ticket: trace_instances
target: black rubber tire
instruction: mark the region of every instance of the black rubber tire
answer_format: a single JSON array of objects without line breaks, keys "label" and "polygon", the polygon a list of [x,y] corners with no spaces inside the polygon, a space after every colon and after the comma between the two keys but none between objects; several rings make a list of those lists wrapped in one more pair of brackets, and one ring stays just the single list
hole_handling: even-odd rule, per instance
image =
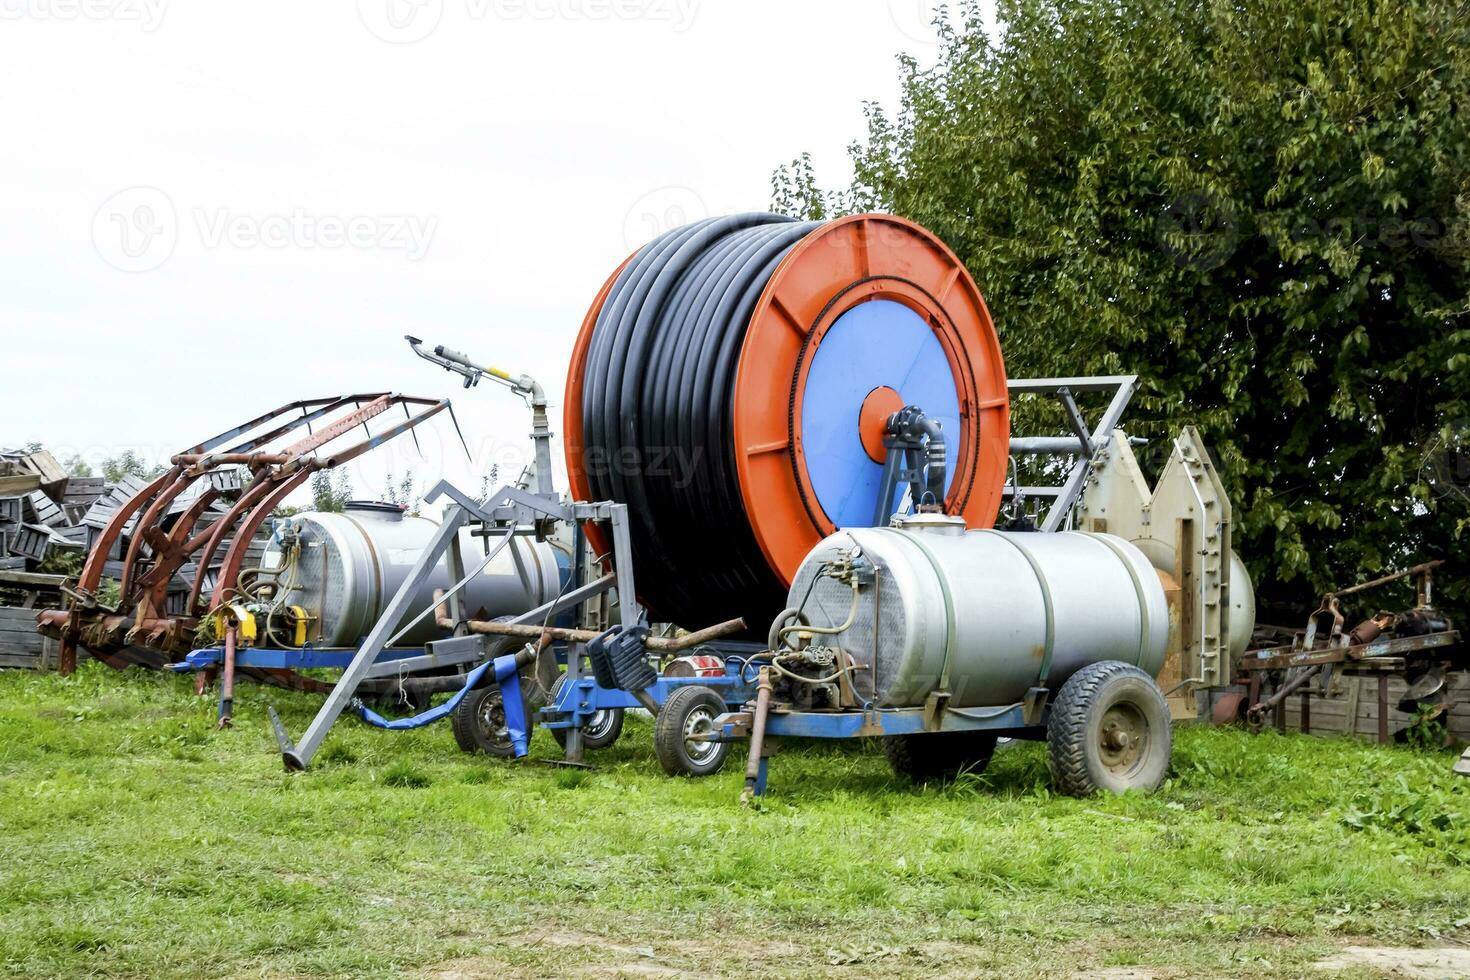
[{"label": "black rubber tire", "polygon": [[[613,745],[621,735],[624,722],[624,708],[612,708],[598,711],[593,717],[591,723],[583,729],[583,738],[582,742],[584,749],[593,750],[602,749]],[[560,691],[566,679],[566,675],[562,674],[552,686],[549,697],[549,705],[557,704]],[[551,727],[550,731],[560,746],[565,749],[570,729]]]},{"label": "black rubber tire", "polygon": [[[514,748],[508,735],[488,730],[482,712],[488,712],[492,718],[502,702],[500,686],[492,683],[470,691],[451,714],[451,725],[456,743],[466,753],[481,752],[499,758],[514,758]],[[529,735],[534,723],[523,682],[522,698]]]},{"label": "black rubber tire", "polygon": [[[1119,793],[1135,789],[1150,791],[1162,784],[1171,765],[1172,729],[1168,704],[1154,679],[1138,667],[1118,661],[1104,661],[1083,667],[1065,682],[1052,705],[1047,725],[1048,764],[1054,788],[1064,794],[1082,798],[1100,791]],[[1130,739],[1140,747],[1108,748],[1104,742],[1113,717],[1122,716],[1133,729]]]},{"label": "black rubber tire", "polygon": [[730,742],[702,743],[708,748],[691,750],[686,738],[690,730],[708,730],[713,720],[727,711],[725,703],[718,693],[706,686],[692,685],[676,688],[663,705],[655,721],[654,751],[667,774],[696,777],[712,775],[723,767],[730,750]]},{"label": "black rubber tire", "polygon": [[884,737],[882,741],[884,753],[893,772],[917,784],[951,780],[962,771],[978,774],[986,769],[995,751],[998,738],[993,734],[979,731],[927,733]]}]

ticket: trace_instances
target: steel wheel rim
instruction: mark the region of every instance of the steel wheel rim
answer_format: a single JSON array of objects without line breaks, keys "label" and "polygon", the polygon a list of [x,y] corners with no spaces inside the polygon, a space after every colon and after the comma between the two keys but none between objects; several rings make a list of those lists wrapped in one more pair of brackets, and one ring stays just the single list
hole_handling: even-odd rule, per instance
[{"label": "steel wheel rim", "polygon": [[1121,701],[1107,707],[1098,726],[1097,744],[1102,765],[1113,775],[1123,777],[1130,776],[1141,768],[1148,755],[1150,736],[1147,718],[1139,706],[1129,701]]},{"label": "steel wheel rim", "polygon": [[703,764],[709,762],[719,751],[720,743],[694,739],[693,736],[711,734],[714,728],[714,715],[707,707],[696,707],[686,716],[683,727],[685,753],[694,764]]},{"label": "steel wheel rim", "polygon": [[495,743],[502,743],[508,740],[509,734],[505,719],[503,699],[491,693],[482,700],[477,716],[477,720],[483,736],[488,740]]},{"label": "steel wheel rim", "polygon": [[614,722],[614,715],[611,709],[601,709],[593,714],[583,729],[584,738],[599,739],[607,735],[612,729]]}]

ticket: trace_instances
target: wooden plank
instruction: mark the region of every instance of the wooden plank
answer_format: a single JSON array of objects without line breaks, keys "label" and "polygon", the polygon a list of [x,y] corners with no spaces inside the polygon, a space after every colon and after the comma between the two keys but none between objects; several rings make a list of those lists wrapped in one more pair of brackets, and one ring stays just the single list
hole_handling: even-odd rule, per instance
[{"label": "wooden plank", "polygon": [[67,576],[59,575],[7,570],[0,570],[0,586],[23,586],[43,588],[59,589],[67,580]]},{"label": "wooden plank", "polygon": [[41,484],[40,478],[34,475],[27,474],[0,477],[0,496],[22,496],[40,488]]}]

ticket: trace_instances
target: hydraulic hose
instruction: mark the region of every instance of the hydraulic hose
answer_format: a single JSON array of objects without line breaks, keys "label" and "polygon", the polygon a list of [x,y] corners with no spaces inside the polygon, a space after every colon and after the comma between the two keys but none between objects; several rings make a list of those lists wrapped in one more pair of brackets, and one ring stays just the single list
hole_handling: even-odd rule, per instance
[{"label": "hydraulic hose", "polygon": [[[772,214],[748,213],[706,220],[665,233],[638,252],[615,281],[596,319],[584,368],[582,414],[585,466],[594,499],[612,499],[628,504],[639,595],[656,618],[673,618],[690,629],[784,606],[784,586],[769,566],[752,531],[740,490],[732,437],[734,381],[751,312],[777,266],[792,247],[818,225]],[[773,389],[789,384],[789,378],[772,378]]]}]

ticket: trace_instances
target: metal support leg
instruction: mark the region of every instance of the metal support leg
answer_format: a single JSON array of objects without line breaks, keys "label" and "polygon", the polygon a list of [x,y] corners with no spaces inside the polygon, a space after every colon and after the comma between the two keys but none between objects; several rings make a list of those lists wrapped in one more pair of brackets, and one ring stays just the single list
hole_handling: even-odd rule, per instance
[{"label": "metal support leg", "polygon": [[282,745],[283,762],[288,770],[304,770],[310,763],[335,721],[351,702],[359,685],[374,665],[400,621],[408,614],[423,585],[465,522],[467,516],[463,508],[457,505],[449,508],[442,523],[361,647],[307,729],[299,744],[291,745],[288,741]]},{"label": "metal support leg", "polygon": [[[461,536],[457,534],[449,541],[448,556],[448,564],[449,582],[454,583],[463,581],[465,574]],[[448,613],[455,624],[459,624],[467,618],[464,614],[462,591],[456,590],[448,599]],[[489,548],[488,539],[484,545]]]},{"label": "metal support leg", "polygon": [[618,582],[618,594],[621,616],[621,624],[626,628],[630,629],[639,625],[639,612],[636,599],[636,589],[631,554],[631,540],[628,513],[625,505],[618,504],[613,507],[610,523],[613,531],[614,559]]},{"label": "metal support leg", "polygon": [[233,697],[238,637],[238,629],[232,616],[226,629],[223,674],[218,714],[218,728],[223,729],[232,727]]}]

